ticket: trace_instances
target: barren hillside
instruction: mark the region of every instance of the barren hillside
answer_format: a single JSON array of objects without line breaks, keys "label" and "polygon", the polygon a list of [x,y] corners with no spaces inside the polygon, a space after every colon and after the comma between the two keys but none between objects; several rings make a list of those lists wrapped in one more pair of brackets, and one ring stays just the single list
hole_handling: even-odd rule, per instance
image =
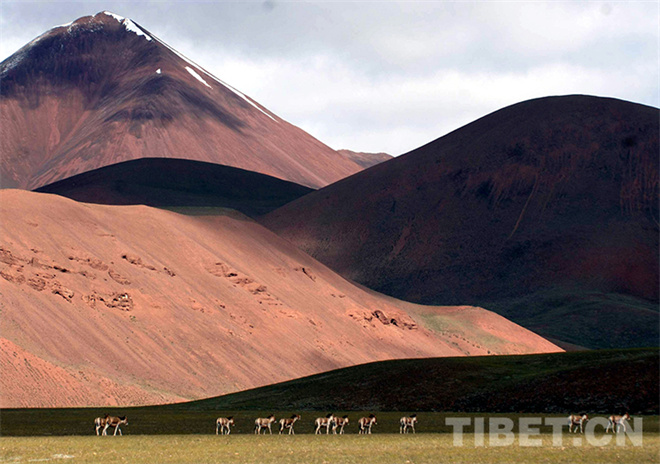
[{"label": "barren hillside", "polygon": [[229,212],[217,218],[195,218],[143,206],[104,206],[79,203],[59,196],[14,190],[0,191],[0,304],[2,308],[0,363],[0,407],[35,407],[148,404],[209,397],[365,362],[397,358],[557,351],[555,345],[491,312],[476,308],[434,308],[432,317],[417,315],[430,310],[367,291],[353,284],[238,212]]}]

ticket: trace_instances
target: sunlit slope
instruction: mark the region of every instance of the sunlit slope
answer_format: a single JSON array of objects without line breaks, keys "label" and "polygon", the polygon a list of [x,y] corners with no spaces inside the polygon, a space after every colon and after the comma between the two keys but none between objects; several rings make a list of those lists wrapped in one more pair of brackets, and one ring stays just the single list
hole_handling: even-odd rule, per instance
[{"label": "sunlit slope", "polygon": [[364,290],[349,282],[244,215],[229,211],[218,217],[196,218],[144,206],[108,206],[79,203],[59,196],[15,190],[0,191],[0,290],[2,307],[0,365],[1,406],[35,407],[150,404],[213,396],[366,362],[396,358],[542,352],[558,350],[552,343],[484,309],[465,308],[466,319],[457,308],[434,308],[443,320],[459,329],[450,333],[428,329],[414,311],[416,306]]}]

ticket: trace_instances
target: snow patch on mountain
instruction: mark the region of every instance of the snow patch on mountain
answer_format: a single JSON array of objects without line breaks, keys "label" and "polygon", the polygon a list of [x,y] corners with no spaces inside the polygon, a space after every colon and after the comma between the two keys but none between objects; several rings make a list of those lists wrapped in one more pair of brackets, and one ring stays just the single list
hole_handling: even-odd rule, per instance
[{"label": "snow patch on mountain", "polygon": [[152,41],[152,38],[147,34],[138,26],[131,20],[115,14],[108,11],[105,11],[102,13],[112,17],[119,22],[129,31],[134,33],[139,36],[144,36],[145,40]]},{"label": "snow patch on mountain", "polygon": [[117,20],[117,21],[121,23],[125,18],[121,16],[108,11],[103,11],[103,14],[110,16]]},{"label": "snow patch on mountain", "polygon": [[141,29],[133,22],[129,19],[125,19],[122,23],[128,31],[132,32],[138,35],[139,36],[144,36],[147,41],[152,41],[152,38]]},{"label": "snow patch on mountain", "polygon": [[64,24],[56,26],[54,26],[51,30],[56,28],[67,27],[71,26],[73,23],[73,21],[70,22],[65,24]]},{"label": "snow patch on mountain", "polygon": [[212,88],[196,71],[191,68],[187,66],[184,68],[195,78],[206,86],[210,88]]},{"label": "snow patch on mountain", "polygon": [[276,119],[258,106],[242,93],[205,70],[173,48],[168,45],[164,42],[154,36],[155,40],[179,57],[199,70],[205,74],[209,77],[222,85],[228,89],[244,100],[249,104],[274,121],[278,122]]},{"label": "snow patch on mountain", "polygon": [[[37,37],[28,43],[14,54],[5,60],[0,67],[0,76],[4,76],[7,72],[18,65],[26,55],[27,50],[34,46],[44,38],[50,35],[51,31],[62,28],[67,28],[67,34],[77,27],[81,25],[72,21],[65,24],[55,26]],[[125,27],[127,31],[134,33],[139,36],[143,36],[147,41],[152,41],[152,38],[133,22],[129,19],[107,11],[103,11],[102,13],[113,18]],[[102,26],[93,26],[88,26],[91,31],[101,30]]]}]

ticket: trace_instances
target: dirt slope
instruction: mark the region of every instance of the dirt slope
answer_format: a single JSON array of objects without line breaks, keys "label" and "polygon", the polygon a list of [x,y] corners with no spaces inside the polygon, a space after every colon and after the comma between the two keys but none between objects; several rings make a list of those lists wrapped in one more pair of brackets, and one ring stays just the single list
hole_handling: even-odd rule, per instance
[{"label": "dirt slope", "polygon": [[[0,304],[2,308],[0,370],[0,407],[139,404],[203,398],[365,362],[395,358],[497,353],[544,352],[558,350],[553,344],[484,309],[466,309],[467,319],[457,308],[435,308],[438,320],[445,320],[449,333],[427,329],[413,310],[427,310],[358,288],[239,212],[215,218],[196,218],[142,206],[109,206],[82,204],[59,196],[14,190],[0,191]],[[487,326],[476,322],[480,313]]]},{"label": "dirt slope", "polygon": [[237,90],[214,77],[129,19],[104,12],[78,19],[70,25],[53,28],[37,38],[0,64],[2,91],[0,98],[0,179],[2,187],[36,188],[79,173],[127,160],[146,157],[177,157],[238,167],[266,174],[314,188],[320,187],[359,171],[362,167],[323,144],[310,135],[278,117]]},{"label": "dirt slope", "polygon": [[658,346],[658,136],[660,131],[658,109],[619,100],[584,96],[565,96],[532,100],[499,110],[407,154],[366,170],[282,207],[265,218],[267,226],[337,272],[378,291],[410,301],[431,304],[470,304],[488,307],[537,332],[575,344],[592,347]]}]

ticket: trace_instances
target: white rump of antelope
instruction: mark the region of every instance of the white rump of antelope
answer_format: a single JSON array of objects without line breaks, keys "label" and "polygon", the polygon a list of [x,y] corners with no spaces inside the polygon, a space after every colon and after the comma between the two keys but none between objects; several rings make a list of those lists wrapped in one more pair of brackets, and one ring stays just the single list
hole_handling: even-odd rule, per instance
[{"label": "white rump of antelope", "polygon": [[281,433],[286,429],[288,429],[288,433],[291,434],[295,434],[294,430],[294,426],[295,422],[301,419],[300,415],[295,414],[288,418],[284,418],[280,419],[279,424],[280,422],[280,427],[279,434],[283,434]]},{"label": "white rump of antelope", "polygon": [[[619,433],[622,426],[625,433],[627,429],[626,426],[626,421],[630,419],[630,415],[626,412],[623,416],[619,415],[613,415],[609,416],[608,421],[608,425],[606,429],[606,434],[611,429],[613,433]],[[615,429],[616,426],[616,431]]]},{"label": "white rump of antelope", "polygon": [[315,434],[320,434],[320,429],[325,427],[326,431],[326,434],[330,434],[329,433],[330,428],[334,421],[334,416],[331,412],[324,417],[320,417],[316,418],[314,423],[315,425]]},{"label": "white rump of antelope", "polygon": [[122,434],[121,429],[118,427],[121,425],[128,425],[128,421],[126,416],[114,417],[116,416],[110,416],[106,414],[104,417],[97,417],[94,422],[95,426],[96,434],[98,437],[100,429],[103,429],[101,435],[107,435],[107,429],[110,427],[115,427],[114,434],[112,434],[116,436],[118,431],[121,436]]},{"label": "white rump of antelope", "polygon": [[[568,415],[569,434],[571,432],[576,433],[579,425],[580,432],[584,434],[583,425],[588,419],[588,414],[576,415]],[[573,426],[576,428],[573,430]]]},{"label": "white rump of antelope", "polygon": [[415,414],[410,415],[412,416],[407,416],[401,417],[400,422],[400,432],[401,434],[408,433],[408,428],[411,428],[413,433],[417,433],[415,431],[415,424],[417,421],[417,415]]},{"label": "white rump of antelope", "polygon": [[259,418],[255,419],[255,425],[254,434],[260,434],[262,429],[264,429],[264,435],[267,428],[269,432],[272,435],[271,424],[276,421],[276,420],[274,415],[271,415],[266,418]]},{"label": "white rump of antelope", "polygon": [[221,434],[230,434],[231,429],[230,428],[234,423],[233,415],[226,418],[221,417],[216,420],[216,435]]},{"label": "white rump of antelope", "polygon": [[364,417],[360,418],[358,422],[359,430],[359,434],[370,434],[372,433],[371,429],[374,424],[377,424],[376,420],[376,416],[374,414],[370,414],[369,417]]}]

